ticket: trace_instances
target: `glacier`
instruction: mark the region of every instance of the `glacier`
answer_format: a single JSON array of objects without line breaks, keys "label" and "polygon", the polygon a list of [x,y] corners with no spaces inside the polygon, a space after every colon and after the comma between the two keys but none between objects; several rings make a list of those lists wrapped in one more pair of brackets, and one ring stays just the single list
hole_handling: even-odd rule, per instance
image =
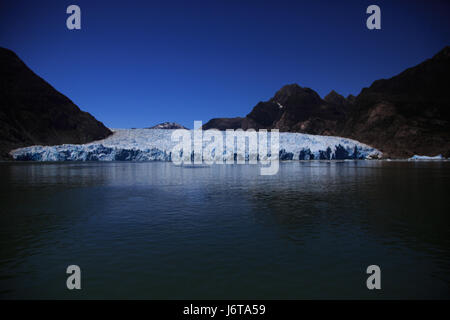
[{"label": "glacier", "polygon": [[[52,146],[32,146],[13,150],[9,153],[15,160],[24,161],[171,161],[171,151],[178,142],[171,139],[173,130],[169,129],[112,129],[113,134],[105,139],[81,145],[67,144]],[[356,159],[379,159],[383,156],[380,151],[372,147],[354,140],[340,137],[281,132],[279,133],[280,141],[279,160],[333,160]],[[203,146],[207,145],[210,141],[203,141]],[[237,131],[237,135],[246,133]],[[245,155],[248,161],[248,150]],[[270,142],[270,132],[268,132],[268,138]]]}]

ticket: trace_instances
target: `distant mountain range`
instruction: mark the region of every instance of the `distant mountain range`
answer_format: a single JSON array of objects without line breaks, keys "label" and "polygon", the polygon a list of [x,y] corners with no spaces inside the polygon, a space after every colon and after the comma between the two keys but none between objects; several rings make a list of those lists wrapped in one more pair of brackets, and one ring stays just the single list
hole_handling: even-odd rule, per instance
[{"label": "distant mountain range", "polygon": [[177,123],[173,122],[165,122],[161,123],[147,129],[187,129],[187,128]]},{"label": "distant mountain range", "polygon": [[[204,125],[203,129],[217,128],[221,130],[242,128],[267,129],[277,128],[281,131],[348,137],[370,145],[382,151],[386,157],[403,158],[416,154],[433,156],[439,153],[450,158],[450,99],[448,78],[450,70],[450,47],[446,47],[432,58],[389,79],[376,80],[369,88],[364,88],[358,96],[345,97],[333,91],[322,99],[314,90],[294,84],[284,86],[268,101],[258,103],[246,117],[212,119]],[[105,138],[113,133],[88,113],[82,111],[70,100],[34,73],[11,50],[0,48],[0,159],[10,158],[8,152],[13,149],[33,145],[81,144]],[[172,122],[166,122],[150,128],[157,129],[176,129],[185,127]]]},{"label": "distant mountain range", "polygon": [[5,159],[9,158],[8,152],[12,149],[32,145],[56,145],[68,143],[81,144],[109,136],[112,132],[88,113],[82,111],[68,98],[54,89],[54,88],[28,68],[18,57],[15,53],[8,49],[0,48],[0,158]]},{"label": "distant mountain range", "polygon": [[276,128],[282,131],[347,137],[352,138],[375,147],[383,152],[386,157],[403,158],[416,154],[429,155],[441,154],[450,157],[450,96],[449,92],[450,58],[450,47],[447,46],[432,58],[389,79],[376,80],[369,88],[364,88],[357,97],[351,95],[346,98],[333,91],[323,99],[312,89],[293,84],[284,86],[268,101],[258,103],[246,117],[212,119],[204,125],[204,129],[216,128],[220,130],[241,128],[268,129]]}]

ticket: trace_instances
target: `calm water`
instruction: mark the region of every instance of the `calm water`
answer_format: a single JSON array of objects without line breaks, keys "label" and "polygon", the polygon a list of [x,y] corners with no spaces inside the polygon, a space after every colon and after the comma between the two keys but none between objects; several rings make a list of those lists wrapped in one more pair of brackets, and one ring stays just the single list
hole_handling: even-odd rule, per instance
[{"label": "calm water", "polygon": [[[354,162],[301,162],[283,163],[277,176],[260,176],[258,167],[246,165],[187,168],[177,167],[169,163],[126,163],[0,164],[0,298],[148,298],[152,299],[215,298],[235,299],[254,298],[294,299],[305,298],[450,298],[450,162],[427,163],[358,161]],[[82,272],[82,291],[66,290],[66,267],[72,264],[80,265]],[[382,290],[376,292],[366,289],[366,267],[372,264],[380,265]]]}]

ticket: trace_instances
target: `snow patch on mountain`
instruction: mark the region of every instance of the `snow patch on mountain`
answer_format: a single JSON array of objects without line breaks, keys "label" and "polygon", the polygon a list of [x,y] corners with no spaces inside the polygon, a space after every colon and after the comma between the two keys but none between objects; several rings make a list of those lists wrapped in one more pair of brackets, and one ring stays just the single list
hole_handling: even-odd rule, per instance
[{"label": "snow patch on mountain", "polygon": [[283,109],[285,107],[282,105],[278,102],[276,102],[279,107],[279,109]]},{"label": "snow patch on mountain", "polygon": [[152,127],[146,129],[187,129],[187,128],[177,123],[173,122],[163,122],[165,123],[161,123]]}]

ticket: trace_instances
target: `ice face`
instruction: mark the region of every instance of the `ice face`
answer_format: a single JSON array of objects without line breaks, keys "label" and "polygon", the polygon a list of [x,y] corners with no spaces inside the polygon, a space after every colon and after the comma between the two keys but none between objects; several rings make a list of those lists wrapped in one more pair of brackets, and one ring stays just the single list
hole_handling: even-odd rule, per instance
[{"label": "ice face", "polygon": [[[75,145],[69,144],[53,146],[33,146],[14,150],[10,152],[14,159],[26,161],[171,161],[171,151],[178,141],[172,141],[171,137],[174,130],[164,129],[115,129],[113,135],[105,139],[82,145]],[[299,133],[280,133],[280,147],[279,156],[280,160],[315,160],[352,159],[373,159],[380,158],[382,153],[376,149],[354,140],[340,137],[312,135]],[[203,146],[207,145],[210,141],[203,141]],[[237,132],[238,135],[245,132]],[[245,157],[248,158],[248,150]]]}]

